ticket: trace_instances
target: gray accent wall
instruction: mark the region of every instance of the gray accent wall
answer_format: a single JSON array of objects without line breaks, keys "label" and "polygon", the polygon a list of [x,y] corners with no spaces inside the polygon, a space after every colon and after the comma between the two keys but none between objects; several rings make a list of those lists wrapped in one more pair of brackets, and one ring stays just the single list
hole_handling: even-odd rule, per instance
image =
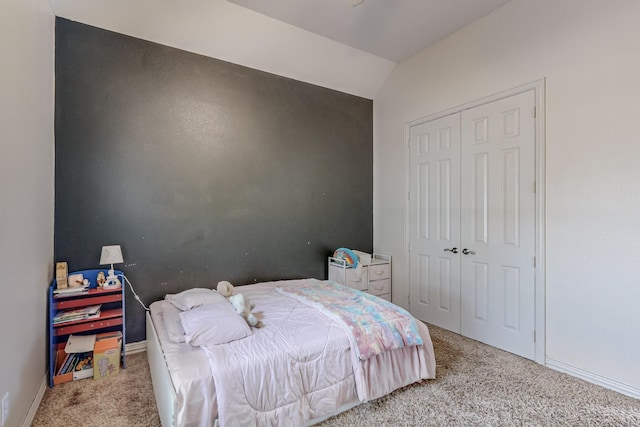
[{"label": "gray accent wall", "polygon": [[[58,18],[56,22],[55,167],[55,261],[68,261],[70,270],[97,268],[102,245],[121,244],[125,262],[114,267],[122,269],[146,304],[191,287],[213,287],[222,279],[239,286],[262,281],[309,277],[326,278],[326,257],[341,245],[371,252],[373,241],[373,206],[372,101],[343,93]],[[127,290],[127,342],[145,339],[143,310]]]}]

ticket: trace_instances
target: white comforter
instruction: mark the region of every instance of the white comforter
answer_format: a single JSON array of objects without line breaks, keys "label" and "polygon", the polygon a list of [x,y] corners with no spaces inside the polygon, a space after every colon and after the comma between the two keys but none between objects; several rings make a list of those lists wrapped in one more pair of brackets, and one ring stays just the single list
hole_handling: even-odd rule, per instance
[{"label": "white comforter", "polygon": [[[275,292],[274,288],[285,282],[270,282],[245,288],[236,288],[236,292],[242,291],[255,305],[254,312],[261,316],[265,327],[253,330],[253,336],[223,345],[203,347],[208,356],[215,383],[218,405],[218,418],[220,426],[265,426],[300,425],[311,419],[334,413],[345,404],[358,400],[351,360],[349,340],[342,327],[320,312],[293,299]],[[435,359],[432,345],[426,326],[419,322],[424,342],[422,346],[407,347],[391,351],[372,357],[361,364],[367,385],[366,396],[372,400],[396,389],[420,380],[435,377]]]}]

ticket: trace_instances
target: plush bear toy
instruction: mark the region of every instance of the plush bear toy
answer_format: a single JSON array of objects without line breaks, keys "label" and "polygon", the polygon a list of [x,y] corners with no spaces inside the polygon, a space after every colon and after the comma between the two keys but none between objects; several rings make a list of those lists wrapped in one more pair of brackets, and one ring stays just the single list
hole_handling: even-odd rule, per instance
[{"label": "plush bear toy", "polygon": [[228,299],[238,314],[245,318],[248,324],[253,327],[261,327],[262,324],[251,311],[254,308],[249,303],[248,299],[242,294],[233,295],[234,287],[229,281],[220,281],[217,285],[217,292]]},{"label": "plush bear toy", "polygon": [[228,298],[229,297],[233,294],[233,286],[230,282],[226,281],[219,281],[217,285],[217,292],[223,296]]},{"label": "plush bear toy", "polygon": [[228,299],[238,314],[245,318],[245,319],[250,326],[260,328],[262,324],[255,316],[251,311],[253,307],[250,304],[247,298],[242,294],[231,295]]}]

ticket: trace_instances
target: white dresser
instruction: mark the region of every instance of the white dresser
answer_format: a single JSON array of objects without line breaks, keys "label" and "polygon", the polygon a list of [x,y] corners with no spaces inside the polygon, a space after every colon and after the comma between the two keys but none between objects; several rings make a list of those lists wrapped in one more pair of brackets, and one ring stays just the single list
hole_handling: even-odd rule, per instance
[{"label": "white dresser", "polygon": [[391,302],[391,256],[373,253],[370,265],[364,266],[361,270],[348,267],[344,260],[329,257],[328,268],[328,277],[331,281],[378,296]]}]

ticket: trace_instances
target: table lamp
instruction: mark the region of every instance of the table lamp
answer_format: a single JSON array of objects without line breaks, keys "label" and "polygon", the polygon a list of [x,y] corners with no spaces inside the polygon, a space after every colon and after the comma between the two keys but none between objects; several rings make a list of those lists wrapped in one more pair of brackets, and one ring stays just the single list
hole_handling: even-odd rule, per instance
[{"label": "table lamp", "polygon": [[113,264],[123,263],[123,258],[121,249],[120,245],[111,245],[109,246],[103,246],[102,248],[100,260],[100,265],[105,265],[109,264],[111,267],[108,271],[108,275],[105,283],[102,288],[116,288],[121,286],[120,282],[114,273]]}]

